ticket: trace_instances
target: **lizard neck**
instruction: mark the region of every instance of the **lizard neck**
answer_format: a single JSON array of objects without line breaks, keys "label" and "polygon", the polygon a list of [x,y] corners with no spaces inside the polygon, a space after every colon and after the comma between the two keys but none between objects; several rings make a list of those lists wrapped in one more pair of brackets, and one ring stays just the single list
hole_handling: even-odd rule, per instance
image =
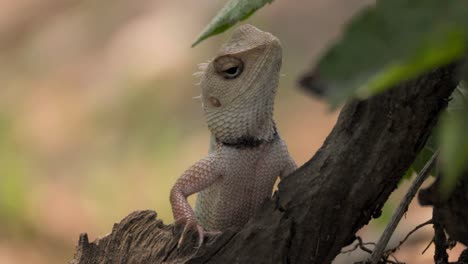
[{"label": "lizard neck", "polygon": [[270,143],[276,140],[279,136],[276,127],[275,123],[272,121],[271,129],[269,129],[270,131],[269,136],[265,137],[258,137],[250,135],[244,135],[240,137],[227,142],[228,141],[223,141],[217,138],[215,139],[217,144],[219,144],[230,147],[239,148],[254,148],[258,147],[263,144]]}]

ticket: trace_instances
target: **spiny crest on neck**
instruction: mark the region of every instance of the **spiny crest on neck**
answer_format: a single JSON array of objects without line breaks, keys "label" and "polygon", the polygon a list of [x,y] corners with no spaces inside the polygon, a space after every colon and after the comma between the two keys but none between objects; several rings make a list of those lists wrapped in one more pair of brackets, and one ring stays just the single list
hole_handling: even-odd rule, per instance
[{"label": "spiny crest on neck", "polygon": [[[196,78],[200,78],[205,74],[206,70],[208,67],[211,61],[211,60],[209,61],[200,63],[196,66],[198,66],[198,70],[200,70],[194,73],[193,72],[193,76],[198,77]],[[198,86],[201,83],[197,83]]]}]

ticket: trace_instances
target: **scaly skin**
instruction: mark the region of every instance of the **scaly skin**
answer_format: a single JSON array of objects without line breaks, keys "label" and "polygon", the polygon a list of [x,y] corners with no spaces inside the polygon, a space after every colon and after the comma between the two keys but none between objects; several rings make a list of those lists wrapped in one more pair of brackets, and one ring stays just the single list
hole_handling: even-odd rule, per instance
[{"label": "scaly skin", "polygon": [[[296,169],[296,165],[288,153],[286,145],[277,132],[273,118],[273,105],[278,83],[282,54],[280,41],[269,33],[263,32],[250,25],[243,25],[234,32],[232,38],[220,50],[214,60],[208,63],[201,74],[202,103],[208,126],[212,134],[212,139],[209,155],[192,166],[178,179],[171,191],[170,199],[176,224],[184,224],[186,229],[197,229],[202,243],[204,231],[222,231],[230,227],[242,227],[265,200],[270,198],[276,178],[286,176]],[[188,203],[187,196],[199,192],[195,212]]]}]

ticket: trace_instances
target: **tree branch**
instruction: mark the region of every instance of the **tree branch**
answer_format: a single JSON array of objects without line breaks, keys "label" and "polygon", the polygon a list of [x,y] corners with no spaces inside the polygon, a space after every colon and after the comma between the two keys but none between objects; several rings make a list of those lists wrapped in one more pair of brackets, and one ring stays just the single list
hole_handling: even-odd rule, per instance
[{"label": "tree branch", "polygon": [[433,210],[433,219],[434,225],[433,223],[434,233],[434,241],[435,249],[434,260],[435,264],[448,264],[448,255],[446,251],[448,247],[447,244],[447,239],[445,234],[443,225],[440,222],[440,216],[438,212],[438,208],[434,207]]},{"label": "tree branch", "polygon": [[449,65],[411,81],[406,82],[385,93],[363,101],[355,101],[345,105],[333,130],[315,156],[295,172],[280,183],[278,192],[271,201],[267,201],[257,214],[240,231],[228,230],[218,237],[211,238],[200,249],[195,249],[196,241],[184,244],[182,248],[176,248],[179,232],[157,220],[154,212],[146,211],[133,213],[114,227],[111,234],[93,243],[88,243],[86,235],[81,236],[73,263],[235,263],[330,263],[343,247],[354,241],[355,233],[373,217],[378,217],[386,200],[425,143],[440,111],[446,107],[448,98],[458,82],[456,75],[456,65]]},{"label": "tree branch", "polygon": [[381,258],[386,247],[389,241],[397,226],[404,214],[408,209],[410,203],[416,194],[418,190],[429,175],[435,163],[439,153],[439,151],[433,154],[431,158],[424,167],[413,182],[401,202],[397,209],[393,215],[388,225],[387,225],[374,250],[372,253],[370,260],[371,264],[377,264]]}]

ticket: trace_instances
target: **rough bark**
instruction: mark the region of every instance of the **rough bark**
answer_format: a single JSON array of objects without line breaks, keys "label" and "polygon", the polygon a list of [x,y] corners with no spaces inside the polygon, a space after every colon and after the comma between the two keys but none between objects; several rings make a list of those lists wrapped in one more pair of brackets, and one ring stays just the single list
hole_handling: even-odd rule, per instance
[{"label": "rough bark", "polygon": [[194,249],[196,241],[189,241],[180,248],[176,247],[180,232],[162,224],[151,211],[134,212],[114,227],[111,234],[92,243],[88,242],[86,234],[81,236],[73,263],[291,263],[330,263],[344,246],[353,242],[357,231],[374,217],[379,217],[383,205],[424,144],[441,111],[446,107],[448,98],[458,82],[456,71],[457,66],[451,65],[431,72],[414,80],[406,82],[385,93],[363,101],[355,101],[345,105],[333,130],[315,156],[295,172],[280,183],[278,192],[271,201],[267,201],[258,213],[240,231],[228,230],[218,237],[211,238],[199,249]]},{"label": "rough bark", "polygon": [[434,263],[436,264],[448,264],[448,255],[446,251],[448,247],[447,239],[444,230],[443,226],[440,221],[440,213],[437,208],[434,208],[433,213],[433,219],[432,217],[434,224],[433,223],[434,233],[434,246],[435,244]]},{"label": "rough bark", "polygon": [[466,246],[468,246],[468,212],[467,208],[468,200],[468,170],[459,179],[453,191],[449,196],[445,198],[439,194],[440,176],[437,179],[432,185],[427,188],[420,191],[418,197],[421,205],[429,205],[433,206],[434,214],[442,228],[449,236],[451,240],[454,240],[462,243]]}]

